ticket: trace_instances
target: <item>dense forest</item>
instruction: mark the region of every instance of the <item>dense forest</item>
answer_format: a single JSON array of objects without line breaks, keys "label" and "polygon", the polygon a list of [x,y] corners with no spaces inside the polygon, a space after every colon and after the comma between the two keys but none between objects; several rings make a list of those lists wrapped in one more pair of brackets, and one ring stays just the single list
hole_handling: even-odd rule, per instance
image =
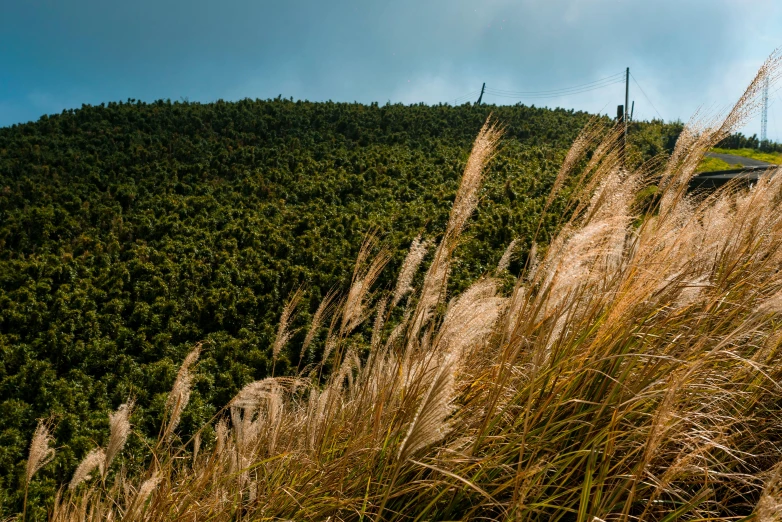
[{"label": "dense forest", "polygon": [[[30,491],[30,504],[40,510],[91,447],[105,443],[109,412],[129,398],[135,398],[134,432],[122,457],[130,467],[158,432],[167,396],[184,355],[198,342],[204,343],[191,398],[180,427],[184,433],[204,423],[244,385],[272,373],[271,345],[285,299],[301,286],[306,299],[293,323],[295,336],[275,363],[275,375],[287,374],[318,360],[324,335],[299,359],[305,325],[328,290],[346,290],[362,238],[373,230],[393,253],[392,261],[377,286],[389,287],[413,237],[435,235],[444,225],[474,136],[490,112],[506,128],[502,148],[490,167],[478,210],[457,252],[451,282],[454,292],[493,268],[510,242],[518,238],[520,247],[510,271],[520,271],[551,185],[571,143],[592,115],[580,112],[526,107],[392,105],[296,102],[279,99],[213,104],[129,101],[67,111],[26,124],[0,129],[0,420],[0,517],[19,511],[27,447],[38,418],[51,416],[59,449],[54,463],[41,472]],[[682,125],[635,122],[631,126],[631,161],[640,161],[672,149]],[[542,242],[561,223],[562,204],[557,201],[543,219]]]},{"label": "dense forest", "polygon": [[717,146],[721,148],[734,149],[755,149],[764,152],[782,152],[782,143],[778,143],[768,140],[760,140],[754,133],[752,136],[748,137],[741,133],[735,133],[722,140]]}]

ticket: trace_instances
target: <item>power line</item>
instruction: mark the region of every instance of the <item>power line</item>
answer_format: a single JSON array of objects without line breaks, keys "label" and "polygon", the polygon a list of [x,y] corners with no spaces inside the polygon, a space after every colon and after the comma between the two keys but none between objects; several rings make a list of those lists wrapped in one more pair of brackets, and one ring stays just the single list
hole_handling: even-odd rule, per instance
[{"label": "power line", "polygon": [[578,90],[562,92],[551,94],[523,95],[500,92],[493,89],[487,88],[486,93],[497,97],[517,99],[547,99],[579,94],[599,90],[612,85],[620,84],[624,82],[622,79],[618,79],[609,83],[602,84],[591,87]]},{"label": "power line", "polygon": [[457,102],[465,99],[469,99],[473,97],[479,91],[475,90],[477,91],[472,91],[468,93],[454,99],[449,102],[449,103],[453,102]]},{"label": "power line", "polygon": [[589,88],[579,89],[581,90],[566,91],[549,94],[537,94],[533,95],[529,94],[512,94],[495,90],[490,88],[487,88],[486,92],[496,96],[510,98],[538,99],[539,98],[554,98],[584,93],[602,89],[603,88],[618,84],[623,83],[623,80],[617,80],[610,83],[603,84]]},{"label": "power line", "polygon": [[466,101],[473,98],[475,95],[479,93],[479,90],[474,90],[469,93],[456,98],[446,103],[451,104],[453,104]]},{"label": "power line", "polygon": [[569,87],[563,88],[545,90],[529,91],[516,91],[500,89],[492,89],[507,94],[521,94],[525,95],[546,94],[554,94],[562,91],[577,90],[594,86],[597,84],[614,81],[621,78],[624,73],[620,73],[622,72],[597,80]]},{"label": "power line", "polygon": [[598,88],[606,85],[610,85],[622,79],[624,72],[621,72],[602,79],[570,87],[564,88],[546,90],[530,91],[516,91],[492,88],[491,90],[504,95],[521,95],[525,96],[546,95],[554,95],[565,94],[569,91],[580,91],[584,89]]},{"label": "power line", "polygon": [[653,108],[660,118],[660,119],[664,121],[664,119],[660,113],[656,108],[644,91],[637,80],[631,72],[630,75],[644,97],[650,105]]}]

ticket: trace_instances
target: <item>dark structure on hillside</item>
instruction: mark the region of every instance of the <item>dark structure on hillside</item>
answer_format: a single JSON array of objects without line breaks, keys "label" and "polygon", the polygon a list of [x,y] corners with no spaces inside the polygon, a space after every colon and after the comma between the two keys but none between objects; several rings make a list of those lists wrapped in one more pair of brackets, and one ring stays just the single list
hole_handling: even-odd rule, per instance
[{"label": "dark structure on hillside", "polygon": [[725,170],[699,173],[690,180],[690,190],[716,188],[734,180],[740,180],[748,185],[756,183],[760,177],[768,171],[772,171],[782,167],[778,165],[766,165],[760,166],[745,167],[738,169]]}]

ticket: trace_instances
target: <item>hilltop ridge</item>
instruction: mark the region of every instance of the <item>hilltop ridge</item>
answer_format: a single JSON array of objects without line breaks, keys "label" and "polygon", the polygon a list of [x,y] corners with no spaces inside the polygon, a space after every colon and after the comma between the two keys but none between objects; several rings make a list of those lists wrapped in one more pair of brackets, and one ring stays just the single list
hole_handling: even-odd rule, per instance
[{"label": "hilltop ridge", "polygon": [[[570,144],[591,115],[580,112],[525,107],[393,105],[295,102],[280,99],[213,103],[134,102],[89,106],[0,130],[0,418],[0,505],[17,508],[27,442],[38,418],[53,413],[57,419],[56,438],[64,447],[31,491],[31,502],[53,495],[55,485],[69,476],[83,452],[106,437],[106,413],[132,396],[138,401],[133,420],[137,432],[154,438],[179,362],[195,342],[206,341],[192,398],[181,424],[184,432],[203,423],[245,384],[271,374],[271,345],[285,298],[300,285],[305,289],[304,306],[295,323],[293,340],[276,361],[277,376],[319,359],[323,333],[299,361],[303,332],[295,328],[308,322],[327,290],[346,287],[362,237],[375,229],[392,252],[390,275],[395,273],[411,240],[420,233],[435,236],[445,223],[473,137],[489,113],[505,126],[505,142],[487,174],[481,205],[458,250],[450,284],[457,291],[494,266],[512,239],[523,238],[511,270],[518,271],[552,182]],[[635,123],[633,142],[638,157],[649,157],[673,145],[677,126]],[[544,221],[544,238],[556,228],[562,210],[557,201]],[[125,459],[141,456],[144,440],[132,439]],[[379,286],[392,284],[383,275]]]}]

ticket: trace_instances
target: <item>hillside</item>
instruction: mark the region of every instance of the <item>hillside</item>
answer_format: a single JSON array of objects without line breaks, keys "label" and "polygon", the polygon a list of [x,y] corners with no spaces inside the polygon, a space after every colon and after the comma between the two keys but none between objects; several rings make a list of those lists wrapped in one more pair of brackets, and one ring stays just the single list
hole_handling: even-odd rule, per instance
[{"label": "hillside", "polygon": [[[346,290],[362,238],[375,229],[393,256],[377,287],[389,289],[411,240],[420,233],[434,238],[444,227],[472,141],[489,112],[506,127],[502,149],[490,165],[479,208],[455,254],[449,289],[457,291],[494,266],[512,239],[522,238],[511,272],[519,272],[544,203],[568,147],[591,116],[584,113],[526,107],[416,106],[293,102],[280,99],[210,104],[130,101],[72,111],[0,130],[0,414],[0,515],[18,512],[27,447],[38,418],[53,416],[59,449],[54,464],[41,473],[31,490],[31,504],[39,509],[60,483],[67,482],[80,458],[96,444],[105,444],[109,412],[133,396],[135,433],[122,456],[130,466],[144,457],[146,444],[155,439],[179,364],[196,342],[204,341],[204,348],[180,429],[185,434],[204,423],[245,384],[271,374],[271,348],[284,301],[297,287],[304,287],[304,304],[293,322],[294,338],[275,363],[277,376],[319,360],[326,329],[300,361],[303,330],[328,289]],[[647,158],[673,145],[679,126],[633,124],[634,159]],[[559,199],[544,219],[544,241],[562,219]]]}]

